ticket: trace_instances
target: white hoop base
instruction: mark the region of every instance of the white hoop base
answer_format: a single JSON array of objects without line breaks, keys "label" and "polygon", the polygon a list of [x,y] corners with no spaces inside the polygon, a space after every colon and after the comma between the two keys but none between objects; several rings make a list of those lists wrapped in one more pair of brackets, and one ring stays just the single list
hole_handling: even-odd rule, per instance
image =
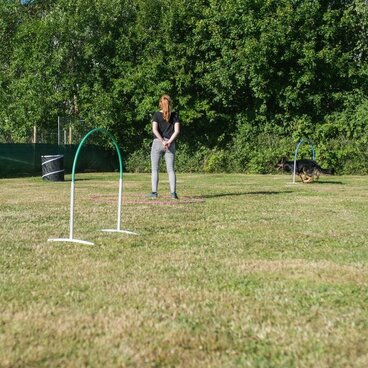
[{"label": "white hoop base", "polygon": [[47,240],[49,241],[56,242],[68,242],[84,244],[89,245],[94,245],[94,243],[92,242],[76,239],[66,238],[51,238]]},{"label": "white hoop base", "polygon": [[125,233],[133,235],[140,235],[136,233],[128,230],[111,229],[101,229],[101,231],[106,232],[112,232]]}]

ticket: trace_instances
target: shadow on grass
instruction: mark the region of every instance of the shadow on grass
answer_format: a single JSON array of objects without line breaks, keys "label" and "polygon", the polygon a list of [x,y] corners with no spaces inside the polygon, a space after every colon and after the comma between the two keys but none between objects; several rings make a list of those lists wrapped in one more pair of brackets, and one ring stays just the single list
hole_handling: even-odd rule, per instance
[{"label": "shadow on grass", "polygon": [[211,194],[205,195],[201,195],[202,198],[212,198],[230,196],[234,196],[253,195],[275,195],[288,193],[292,193],[294,191],[256,191],[254,192],[241,192],[225,193]]},{"label": "shadow on grass", "polygon": [[[80,181],[87,181],[96,180],[93,178],[75,178],[75,182]],[[70,182],[72,181],[70,177],[70,179],[68,178],[69,179],[64,179],[64,182]]]},{"label": "shadow on grass", "polygon": [[340,185],[344,185],[346,184],[340,181],[322,181],[318,180],[317,182],[317,180],[312,183],[314,184],[333,184]]},{"label": "shadow on grass", "polygon": [[295,183],[290,182],[287,184],[297,184],[310,185],[321,184],[326,185],[324,184],[341,185],[345,185],[347,184],[341,181],[328,181],[314,180],[313,182],[305,183],[301,182],[303,181],[298,180],[297,179]]}]

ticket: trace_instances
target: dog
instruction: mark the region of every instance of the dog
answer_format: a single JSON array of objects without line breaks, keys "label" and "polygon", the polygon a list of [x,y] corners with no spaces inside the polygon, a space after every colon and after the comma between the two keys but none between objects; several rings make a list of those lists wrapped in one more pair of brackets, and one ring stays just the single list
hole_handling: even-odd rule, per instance
[{"label": "dog", "polygon": [[[303,183],[309,183],[313,182],[314,178],[318,180],[321,174],[332,175],[334,174],[334,169],[325,169],[320,166],[316,161],[308,159],[303,159],[299,160],[296,160],[296,168],[295,172],[301,179]],[[278,168],[284,171],[289,172],[294,172],[294,161],[281,160],[276,166]]]}]

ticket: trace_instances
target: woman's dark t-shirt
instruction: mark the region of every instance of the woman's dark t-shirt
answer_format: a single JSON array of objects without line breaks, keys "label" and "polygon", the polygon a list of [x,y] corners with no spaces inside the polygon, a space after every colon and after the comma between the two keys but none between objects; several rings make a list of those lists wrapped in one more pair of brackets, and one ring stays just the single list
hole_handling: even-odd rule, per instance
[{"label": "woman's dark t-shirt", "polygon": [[171,112],[170,117],[168,122],[164,120],[163,113],[159,111],[155,112],[152,118],[152,121],[158,123],[158,131],[163,138],[170,139],[172,135],[174,132],[174,125],[179,122],[178,114],[174,112]]}]

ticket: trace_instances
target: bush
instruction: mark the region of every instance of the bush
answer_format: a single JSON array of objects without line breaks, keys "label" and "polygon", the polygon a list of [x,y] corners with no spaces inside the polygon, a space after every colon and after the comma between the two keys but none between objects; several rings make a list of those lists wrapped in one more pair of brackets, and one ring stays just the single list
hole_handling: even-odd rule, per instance
[{"label": "bush", "polygon": [[[254,126],[244,118],[239,120],[237,129],[229,144],[225,144],[219,137],[216,148],[209,148],[202,145],[198,142],[184,142],[179,139],[177,146],[176,168],[178,172],[204,172],[208,173],[231,172],[257,173],[264,174],[277,172],[275,166],[282,158],[293,159],[296,146],[301,138],[308,138],[313,142],[317,161],[321,166],[334,168],[337,174],[368,174],[368,129],[367,125],[368,107],[368,100],[358,95],[356,96],[347,96],[345,104],[342,111],[331,114],[323,121],[317,124],[304,116],[293,120],[289,125],[296,129],[286,137],[281,126],[279,130],[271,128],[267,131],[262,131],[254,122]],[[133,172],[150,172],[150,148],[151,140],[146,140],[140,149],[130,155],[126,163],[126,170]],[[312,158],[311,147],[307,144],[302,144],[298,152],[298,159],[305,158]],[[162,160],[161,170],[166,171],[164,160]]]},{"label": "bush", "polygon": [[142,173],[147,173],[151,171],[150,151],[145,150],[142,148],[137,151],[131,154],[125,162],[125,170],[129,172]]},{"label": "bush", "polygon": [[275,172],[275,166],[283,157],[292,157],[293,150],[295,149],[294,144],[291,138],[280,137],[276,135],[268,133],[258,133],[247,125],[240,127],[231,144],[228,148],[229,171],[238,172],[259,173],[263,174]]},{"label": "bush", "polygon": [[128,156],[128,157],[125,161],[125,170],[129,172],[142,173],[146,173],[151,172],[151,162],[150,158],[151,144],[151,139],[145,139],[141,147],[137,150]]},{"label": "bush", "polygon": [[186,143],[182,143],[179,141],[177,145],[176,165],[176,169],[180,172],[203,172],[204,162],[207,155],[208,150],[202,146],[198,148],[197,147],[191,148]]},{"label": "bush", "polygon": [[229,171],[229,167],[228,162],[229,152],[224,150],[219,150],[215,149],[209,151],[204,161],[203,170],[207,173],[214,173],[227,172]]}]

